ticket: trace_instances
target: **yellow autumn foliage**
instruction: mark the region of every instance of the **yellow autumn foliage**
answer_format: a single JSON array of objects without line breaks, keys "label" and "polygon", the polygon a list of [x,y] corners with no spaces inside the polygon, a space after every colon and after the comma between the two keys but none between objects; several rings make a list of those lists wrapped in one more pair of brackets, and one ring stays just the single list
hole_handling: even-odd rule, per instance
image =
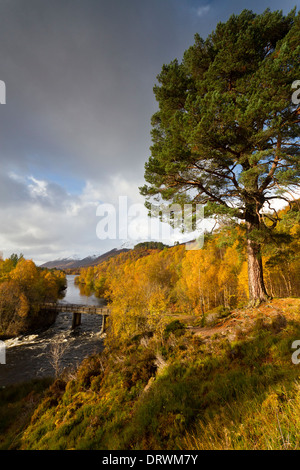
[{"label": "yellow autumn foliage", "polygon": [[[245,229],[242,225],[235,227],[226,227],[205,238],[204,248],[197,250],[187,250],[184,245],[154,249],[142,248],[131,250],[94,267],[81,270],[78,282],[93,288],[99,296],[106,297],[112,309],[112,315],[110,321],[112,331],[118,336],[126,338],[144,331],[162,328],[167,314],[190,314],[203,317],[211,311],[222,308],[229,309],[247,304],[249,295],[248,288],[248,270],[246,258]],[[300,296],[300,232],[298,224],[287,209],[281,212],[282,221],[276,229],[277,234],[289,236],[291,241],[278,243],[268,242],[263,247],[263,260],[265,283],[268,291],[272,297]]]},{"label": "yellow autumn foliage", "polygon": [[[40,308],[38,304],[49,301],[56,301],[60,292],[64,287],[66,282],[64,273],[59,271],[51,271],[44,269],[38,268],[32,260],[27,260],[22,257],[19,259],[15,255],[7,260],[0,260],[0,336],[13,336],[20,333],[26,332],[27,328],[34,329],[35,325],[42,326],[44,320],[39,317]],[[46,317],[45,321],[48,321]]]}]

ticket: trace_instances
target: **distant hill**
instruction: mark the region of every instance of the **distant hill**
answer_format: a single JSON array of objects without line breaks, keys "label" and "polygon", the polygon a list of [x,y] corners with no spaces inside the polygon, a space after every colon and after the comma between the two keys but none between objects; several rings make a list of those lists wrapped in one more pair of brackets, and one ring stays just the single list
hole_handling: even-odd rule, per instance
[{"label": "distant hill", "polygon": [[125,248],[119,249],[115,248],[101,255],[97,256],[92,256],[86,257],[82,259],[76,259],[68,258],[55,260],[47,262],[41,265],[41,267],[49,268],[49,269],[53,268],[62,269],[75,269],[85,267],[98,265],[100,263],[112,257],[119,255],[120,253],[130,251],[129,249]]},{"label": "distant hill", "polygon": [[[76,258],[69,258],[59,259],[47,262],[39,266],[45,268],[66,269],[79,269],[83,267],[95,266],[106,260],[110,258],[118,255],[121,253],[130,251],[133,249],[145,248],[148,249],[156,249],[171,248],[171,247],[160,242],[147,241],[139,243],[132,248],[115,248],[101,255],[97,256],[89,256],[82,259]],[[187,242],[177,243],[179,245],[192,245],[196,240],[191,240]]]}]

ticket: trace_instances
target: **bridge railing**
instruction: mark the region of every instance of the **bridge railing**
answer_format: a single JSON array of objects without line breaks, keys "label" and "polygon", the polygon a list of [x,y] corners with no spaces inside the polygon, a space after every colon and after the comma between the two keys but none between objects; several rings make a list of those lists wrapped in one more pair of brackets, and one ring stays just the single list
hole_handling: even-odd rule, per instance
[{"label": "bridge railing", "polygon": [[51,302],[45,302],[47,303],[40,304],[40,308],[54,310],[60,312],[70,312],[77,313],[90,314],[109,315],[110,311],[109,307],[101,307],[88,305],[74,304],[62,304]]}]

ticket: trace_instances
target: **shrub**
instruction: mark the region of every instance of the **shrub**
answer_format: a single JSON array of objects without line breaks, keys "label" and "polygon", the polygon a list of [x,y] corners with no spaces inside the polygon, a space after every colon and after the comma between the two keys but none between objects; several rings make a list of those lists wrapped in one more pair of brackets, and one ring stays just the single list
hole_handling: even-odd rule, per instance
[{"label": "shrub", "polygon": [[164,333],[164,338],[167,339],[168,339],[171,333],[175,335],[177,337],[183,335],[185,331],[185,325],[181,322],[179,320],[175,320],[165,326]]}]

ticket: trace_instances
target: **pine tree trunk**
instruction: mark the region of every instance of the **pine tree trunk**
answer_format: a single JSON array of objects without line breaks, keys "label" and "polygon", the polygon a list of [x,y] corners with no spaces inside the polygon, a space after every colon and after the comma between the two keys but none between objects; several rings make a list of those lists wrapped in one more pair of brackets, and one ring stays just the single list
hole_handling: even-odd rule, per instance
[{"label": "pine tree trunk", "polygon": [[251,214],[253,215],[248,217],[246,222],[247,228],[247,246],[248,268],[249,296],[249,306],[253,307],[257,306],[270,298],[267,293],[264,282],[263,273],[263,269],[261,253],[261,244],[255,241],[253,231],[259,229],[259,225],[258,216]]},{"label": "pine tree trunk", "polygon": [[292,297],[293,293],[293,290],[291,278],[291,273],[290,264],[288,261],[287,266],[287,275],[289,290],[289,297]]}]

